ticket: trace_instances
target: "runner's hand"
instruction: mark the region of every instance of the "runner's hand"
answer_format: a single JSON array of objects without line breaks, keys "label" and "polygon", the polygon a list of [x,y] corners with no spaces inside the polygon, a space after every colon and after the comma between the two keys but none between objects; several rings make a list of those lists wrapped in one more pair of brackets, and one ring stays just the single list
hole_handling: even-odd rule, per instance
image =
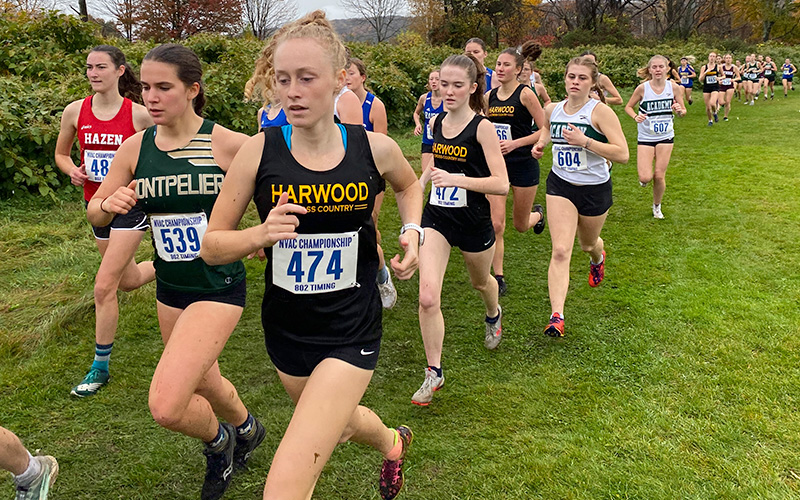
[{"label": "runner's hand", "polygon": [[85,168],[83,167],[74,167],[70,174],[71,183],[76,186],[83,186],[85,182],[88,178],[88,176],[85,172]]},{"label": "runner's hand", "polygon": [[100,208],[103,212],[119,214],[127,214],[136,204],[138,199],[135,191],[137,182],[135,179],[130,182],[128,186],[121,186],[111,195],[101,201]]},{"label": "runner's hand", "polygon": [[398,253],[391,259],[390,263],[396,277],[401,280],[407,280],[411,278],[418,267],[419,263],[418,248],[418,240],[419,234],[413,230],[408,230],[399,236],[400,245],[404,253],[402,261]]},{"label": "runner's hand", "polygon": [[261,226],[263,230],[263,237],[261,247],[270,247],[280,240],[294,239],[298,236],[296,229],[299,224],[299,219],[294,214],[307,214],[306,208],[299,205],[288,203],[288,193],[283,192],[280,197],[277,204],[269,213],[265,221]]},{"label": "runner's hand", "polygon": [[455,178],[461,176],[454,176],[448,172],[444,170],[439,169],[431,165],[431,174],[430,179],[434,187],[455,187],[456,185],[454,182]]}]

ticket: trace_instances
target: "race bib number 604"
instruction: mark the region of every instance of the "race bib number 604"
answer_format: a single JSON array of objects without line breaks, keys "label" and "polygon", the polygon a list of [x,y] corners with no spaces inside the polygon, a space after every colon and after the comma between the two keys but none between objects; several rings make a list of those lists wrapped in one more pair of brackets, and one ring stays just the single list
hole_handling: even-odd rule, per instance
[{"label": "race bib number 604", "polygon": [[272,248],[272,267],[274,284],[292,293],[299,294],[327,293],[351,288],[357,285],[356,276],[358,253],[358,231],[343,233],[319,234],[299,234],[296,239],[278,241]]},{"label": "race bib number 604", "polygon": [[151,216],[152,235],[158,256],[166,262],[183,262],[195,260],[199,255],[201,243],[207,228],[207,220],[206,213],[158,215]]}]

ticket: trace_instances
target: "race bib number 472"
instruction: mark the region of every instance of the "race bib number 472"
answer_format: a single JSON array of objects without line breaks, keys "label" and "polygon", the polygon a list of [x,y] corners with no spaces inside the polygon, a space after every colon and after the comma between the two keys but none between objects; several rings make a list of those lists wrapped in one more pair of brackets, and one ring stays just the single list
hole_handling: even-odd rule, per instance
[{"label": "race bib number 472", "polygon": [[272,248],[272,261],[273,283],[281,288],[296,294],[311,294],[332,292],[351,288],[357,285],[356,278],[359,240],[358,231],[343,233],[317,234],[299,234],[296,239],[278,241]]}]

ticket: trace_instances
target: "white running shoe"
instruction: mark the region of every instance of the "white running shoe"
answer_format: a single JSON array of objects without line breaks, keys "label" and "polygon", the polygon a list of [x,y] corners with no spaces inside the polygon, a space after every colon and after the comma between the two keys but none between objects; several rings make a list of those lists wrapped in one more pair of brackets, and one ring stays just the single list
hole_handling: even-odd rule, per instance
[{"label": "white running shoe", "polygon": [[495,323],[485,322],[486,329],[485,330],[485,347],[490,350],[496,349],[502,340],[502,309],[498,303],[498,313],[499,317]]},{"label": "white running shoe", "polygon": [[59,471],[58,463],[54,457],[50,456],[37,456],[32,459],[41,462],[41,470],[39,475],[35,478],[31,484],[25,486],[17,485],[16,490],[15,500],[46,500],[48,496],[50,489],[55,481]]},{"label": "white running shoe", "polygon": [[384,309],[391,309],[395,306],[397,299],[397,292],[395,287],[392,282],[391,273],[389,272],[387,281],[384,284],[378,283],[378,289],[380,294],[382,305]]},{"label": "white running shoe", "polygon": [[412,397],[412,403],[421,406],[428,406],[432,400],[433,396],[433,393],[443,388],[445,380],[443,373],[441,377],[437,376],[435,371],[429,367],[426,367],[425,375],[425,379],[421,387],[416,391]]},{"label": "white running shoe", "polygon": [[664,219],[664,216],[661,210],[661,206],[660,204],[656,205],[654,203],[653,208],[653,217],[656,219],[660,219],[658,220]]},{"label": "white running shoe", "polygon": [[648,186],[648,183],[640,181],[639,180],[639,185],[643,188],[644,188]]}]

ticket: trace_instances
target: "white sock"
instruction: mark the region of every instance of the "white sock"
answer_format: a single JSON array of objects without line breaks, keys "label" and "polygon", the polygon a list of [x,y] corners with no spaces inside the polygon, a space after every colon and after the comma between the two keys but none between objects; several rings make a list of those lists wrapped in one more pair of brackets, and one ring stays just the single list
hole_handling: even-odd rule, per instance
[{"label": "white sock", "polygon": [[27,486],[31,484],[36,477],[38,477],[41,471],[41,463],[37,460],[28,452],[29,462],[27,469],[20,475],[14,477],[15,481],[18,486]]}]

